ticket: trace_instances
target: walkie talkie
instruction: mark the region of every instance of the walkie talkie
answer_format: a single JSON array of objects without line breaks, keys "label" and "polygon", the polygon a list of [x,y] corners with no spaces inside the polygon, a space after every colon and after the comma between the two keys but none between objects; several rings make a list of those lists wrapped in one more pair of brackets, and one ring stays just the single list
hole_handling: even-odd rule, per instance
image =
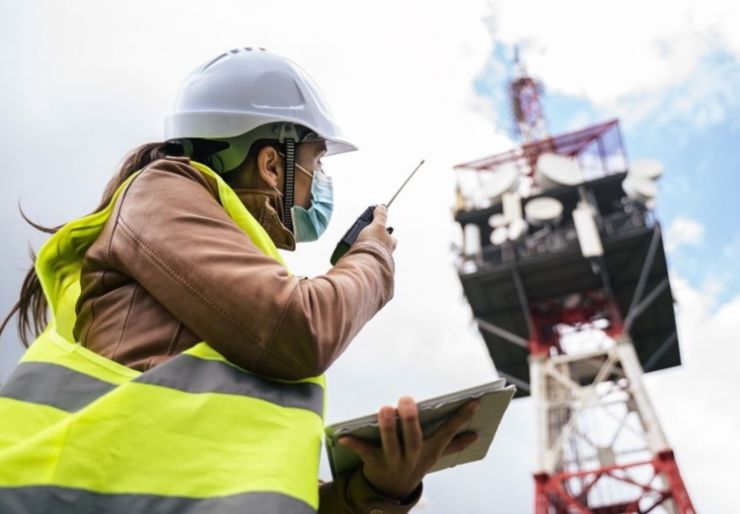
[{"label": "walkie talkie", "polygon": [[[351,246],[356,240],[360,232],[374,220],[373,212],[376,206],[372,205],[367,207],[341,239],[338,243],[330,259],[331,264],[335,265],[338,260],[349,250]],[[390,206],[401,191],[413,176],[425,162],[423,159],[406,179],[386,205],[388,208]],[[393,229],[389,227],[387,232],[392,233]]]}]

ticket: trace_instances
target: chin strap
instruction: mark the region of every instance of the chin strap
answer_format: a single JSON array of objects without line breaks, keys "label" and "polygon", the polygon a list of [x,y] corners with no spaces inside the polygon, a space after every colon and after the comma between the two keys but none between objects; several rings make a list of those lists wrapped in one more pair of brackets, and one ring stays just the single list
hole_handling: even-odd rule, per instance
[{"label": "chin strap", "polygon": [[283,192],[283,223],[290,232],[293,232],[293,223],[291,210],[294,205],[295,173],[295,150],[296,142],[298,138],[296,129],[294,125],[286,123],[281,126],[279,140],[282,145],[285,156],[285,176]]}]

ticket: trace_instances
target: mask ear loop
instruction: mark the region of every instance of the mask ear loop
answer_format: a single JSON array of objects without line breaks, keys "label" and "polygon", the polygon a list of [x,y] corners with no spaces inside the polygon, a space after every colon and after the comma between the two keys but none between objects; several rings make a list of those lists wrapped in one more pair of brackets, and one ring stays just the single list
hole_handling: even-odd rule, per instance
[{"label": "mask ear loop", "polygon": [[[309,171],[298,163],[299,162],[295,162],[295,168],[299,170],[307,175],[311,178],[313,179],[314,175],[315,174]],[[280,154],[283,158],[287,158],[285,154],[281,152],[279,152],[279,156]]]}]

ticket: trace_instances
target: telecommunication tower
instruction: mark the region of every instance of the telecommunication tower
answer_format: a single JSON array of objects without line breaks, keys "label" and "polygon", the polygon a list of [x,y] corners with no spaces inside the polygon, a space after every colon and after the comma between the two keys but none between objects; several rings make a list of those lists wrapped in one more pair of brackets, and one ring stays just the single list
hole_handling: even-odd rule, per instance
[{"label": "telecommunication tower", "polygon": [[538,460],[535,476],[535,514],[695,513],[677,464],[643,384],[643,373],[681,365],[671,291],[660,226],[653,209],[662,167],[657,161],[643,160],[629,164],[617,119],[553,137],[548,136],[541,103],[541,88],[518,61],[518,74],[510,86],[513,113],[523,142],[516,149],[456,166],[459,190],[454,220],[462,226],[463,242],[458,255],[458,273],[476,322],[499,374],[518,387],[517,398],[532,395],[536,411]]},{"label": "telecommunication tower", "polygon": [[515,59],[516,75],[509,85],[509,100],[513,118],[516,125],[516,131],[524,144],[547,139],[548,133],[542,102],[542,98],[544,91],[544,86],[541,81],[530,76],[527,71],[524,62],[520,59],[518,47],[515,51]]}]

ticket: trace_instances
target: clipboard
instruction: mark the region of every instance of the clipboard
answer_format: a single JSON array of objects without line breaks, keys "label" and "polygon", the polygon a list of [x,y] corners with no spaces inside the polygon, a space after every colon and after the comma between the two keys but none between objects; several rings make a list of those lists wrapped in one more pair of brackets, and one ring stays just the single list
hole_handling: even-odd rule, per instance
[{"label": "clipboard", "polygon": [[[423,434],[425,438],[431,434],[447,419],[470,400],[480,399],[480,408],[469,422],[460,429],[458,433],[473,431],[479,434],[479,439],[463,451],[443,457],[437,463],[429,472],[434,472],[458,465],[483,459],[487,453],[503,416],[516,390],[513,385],[506,385],[503,378],[489,383],[423,401],[418,403],[419,416]],[[380,436],[376,413],[331,425],[325,428],[327,453],[334,478],[361,465],[360,457],[352,450],[337,443],[340,437],[349,435],[380,444]]]}]

